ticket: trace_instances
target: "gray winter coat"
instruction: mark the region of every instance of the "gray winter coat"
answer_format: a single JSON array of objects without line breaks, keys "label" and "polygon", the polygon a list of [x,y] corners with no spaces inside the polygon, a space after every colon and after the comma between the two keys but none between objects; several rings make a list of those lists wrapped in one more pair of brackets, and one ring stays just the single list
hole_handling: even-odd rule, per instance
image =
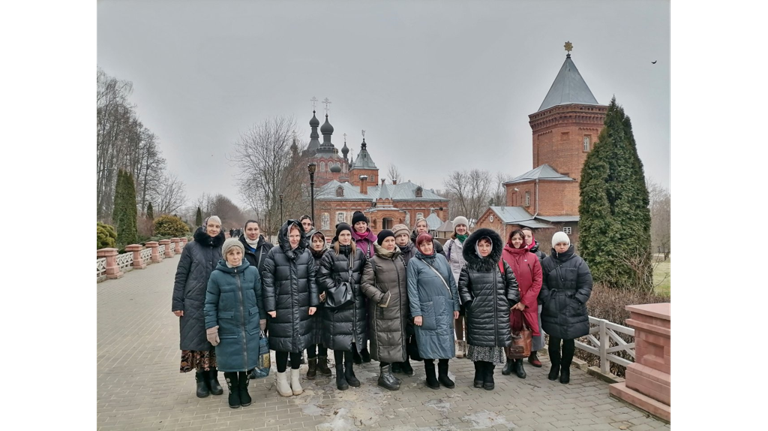
[{"label": "gray winter coat", "polygon": [[204,305],[207,285],[211,274],[222,257],[221,247],[225,240],[223,230],[215,237],[210,237],[201,227],[196,230],[193,241],[187,244],[183,249],[176,271],[172,301],[172,311],[180,310],[185,313],[179,318],[180,328],[180,350],[205,351],[211,350],[213,346],[207,341],[204,314]]},{"label": "gray winter coat", "polygon": [[[415,333],[420,357],[427,359],[449,359],[455,357],[454,311],[459,311],[459,297],[455,280],[445,257],[436,253],[430,256],[425,256],[419,250],[409,262],[407,268],[407,275],[408,295],[412,317],[422,316],[422,326],[415,326]],[[440,275],[434,272],[430,267],[434,268]]]},{"label": "gray winter coat", "polygon": [[543,280],[542,287],[539,297],[543,305],[541,315],[543,330],[552,337],[564,339],[574,339],[589,334],[589,323],[586,303],[591,294],[593,281],[588,265],[582,258],[575,254],[573,245],[564,253],[558,254],[553,248],[551,255],[545,258],[542,264]]},{"label": "gray winter coat", "polygon": [[[466,309],[467,331],[467,344],[480,347],[506,347],[512,343],[510,324],[510,308],[520,300],[518,285],[511,267],[503,261],[504,274],[502,274],[499,265],[503,248],[501,237],[493,230],[482,228],[471,234],[464,244],[463,254],[466,264],[461,270],[458,287],[462,302]],[[479,257],[474,246],[482,237],[490,237],[493,248],[490,254],[483,258]]]},{"label": "gray winter coat", "polygon": [[371,330],[371,347],[370,352],[373,359],[382,362],[404,362],[406,358],[405,338],[407,318],[409,313],[406,277],[406,267],[398,246],[391,253],[375,243],[375,256],[367,261],[363,271],[361,286],[363,292],[369,299],[369,311]]},{"label": "gray winter coat", "polygon": [[292,250],[288,238],[288,232],[291,222],[301,230],[301,226],[298,222],[291,220],[281,227],[278,236],[279,245],[271,249],[267,255],[262,276],[264,295],[264,307],[267,312],[276,311],[276,317],[269,319],[269,345],[272,350],[284,352],[301,352],[312,342],[312,328],[309,308],[318,306],[318,294],[315,282],[315,263],[307,247],[307,238],[302,234],[298,247]]},{"label": "gray winter coat", "polygon": [[[317,281],[320,291],[328,295],[343,282],[351,282],[354,301],[340,308],[332,309],[326,306],[322,311],[323,333],[323,343],[329,350],[352,351],[352,343],[355,343],[355,348],[359,351],[367,346],[368,319],[365,304],[365,298],[360,289],[361,274],[366,261],[363,251],[361,251],[354,242],[349,246],[340,245],[338,255],[333,248],[328,250],[322,258]],[[352,252],[352,256],[351,271],[349,257]]]}]

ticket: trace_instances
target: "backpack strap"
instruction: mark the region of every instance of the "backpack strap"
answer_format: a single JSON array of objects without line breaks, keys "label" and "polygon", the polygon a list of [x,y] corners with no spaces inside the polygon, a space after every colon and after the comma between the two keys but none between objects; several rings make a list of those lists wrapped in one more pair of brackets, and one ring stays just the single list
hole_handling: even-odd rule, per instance
[{"label": "backpack strap", "polygon": [[502,275],[503,277],[505,274],[503,263],[504,263],[503,259],[500,259],[499,263],[499,267]]}]

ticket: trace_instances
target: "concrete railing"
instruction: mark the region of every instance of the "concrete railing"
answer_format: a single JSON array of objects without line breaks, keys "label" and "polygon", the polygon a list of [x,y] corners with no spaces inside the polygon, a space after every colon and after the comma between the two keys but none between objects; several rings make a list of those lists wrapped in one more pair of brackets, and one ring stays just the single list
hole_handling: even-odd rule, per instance
[{"label": "concrete railing", "polygon": [[611,322],[610,321],[589,316],[590,330],[589,334],[583,340],[577,339],[575,342],[576,347],[582,350],[595,355],[599,357],[600,365],[600,371],[605,374],[610,374],[610,362],[626,367],[633,362],[617,355],[620,352],[626,352],[634,361],[635,355],[635,342],[628,343],[618,334],[624,334],[634,337],[636,333],[634,329]]},{"label": "concrete railing", "polygon": [[114,279],[121,278],[125,273],[135,269],[144,269],[148,264],[161,262],[165,258],[172,257],[176,254],[180,254],[183,248],[188,242],[187,238],[183,237],[163,240],[147,242],[145,246],[138,244],[133,244],[126,246],[126,252],[118,255],[118,250],[114,248],[106,248],[97,250],[97,283],[108,279]]}]

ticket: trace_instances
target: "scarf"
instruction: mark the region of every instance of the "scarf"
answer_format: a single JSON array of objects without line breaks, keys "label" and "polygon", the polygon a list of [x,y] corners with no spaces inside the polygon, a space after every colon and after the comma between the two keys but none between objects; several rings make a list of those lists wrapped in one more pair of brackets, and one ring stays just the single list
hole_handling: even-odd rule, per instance
[{"label": "scarf", "polygon": [[246,235],[245,240],[251,248],[256,249],[260,240],[260,237],[257,237],[257,239],[252,241],[249,239],[248,239]]},{"label": "scarf", "polygon": [[466,239],[467,239],[469,235],[468,234],[462,235],[456,234],[456,238],[458,239],[461,244],[463,244]]}]

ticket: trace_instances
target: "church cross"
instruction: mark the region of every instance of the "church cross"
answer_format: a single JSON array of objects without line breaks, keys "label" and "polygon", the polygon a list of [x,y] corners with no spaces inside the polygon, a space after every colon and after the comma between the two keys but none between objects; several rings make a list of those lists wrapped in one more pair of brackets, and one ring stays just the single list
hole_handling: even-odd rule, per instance
[{"label": "church cross", "polygon": [[327,115],[329,111],[329,107],[328,105],[332,103],[327,97],[323,100],[322,104],[323,102],[326,106],[326,113]]}]

